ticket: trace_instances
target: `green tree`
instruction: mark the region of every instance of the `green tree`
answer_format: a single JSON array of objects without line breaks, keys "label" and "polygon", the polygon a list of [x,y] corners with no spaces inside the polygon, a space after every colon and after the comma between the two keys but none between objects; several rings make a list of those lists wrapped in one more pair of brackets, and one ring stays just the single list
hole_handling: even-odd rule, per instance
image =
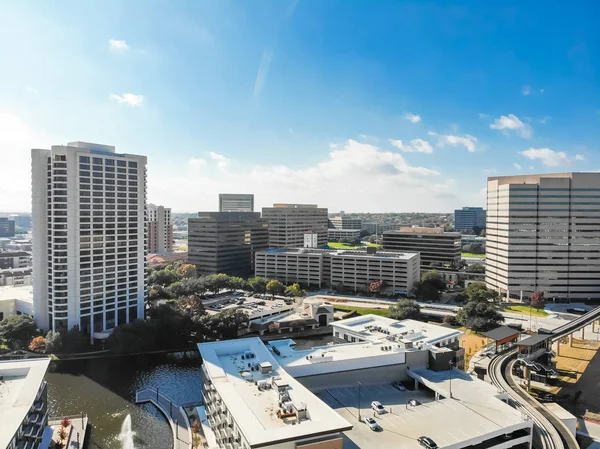
[{"label": "green tree", "polygon": [[469,302],[499,302],[500,296],[496,291],[487,288],[486,284],[483,282],[471,282],[464,292]]},{"label": "green tree", "polygon": [[193,295],[187,298],[182,299],[177,302],[177,306],[181,312],[181,313],[186,314],[195,322],[207,313],[206,312],[203,302],[199,297]]},{"label": "green tree", "polygon": [[456,318],[462,325],[477,332],[489,330],[499,326],[504,321],[504,317],[500,314],[494,305],[486,302],[470,301],[457,312]]},{"label": "green tree", "polygon": [[16,349],[26,348],[33,338],[39,334],[39,332],[32,317],[25,315],[13,315],[6,318],[0,322],[0,337],[4,339],[11,348]]},{"label": "green tree", "polygon": [[219,274],[209,275],[204,278],[204,283],[208,291],[216,294],[220,292],[221,290],[231,288],[230,277],[225,274],[221,273]]},{"label": "green tree", "polygon": [[411,290],[410,295],[419,301],[432,302],[439,302],[441,296],[441,292],[445,287],[445,283],[438,271],[432,270],[423,274],[421,281],[415,283]]},{"label": "green tree", "polygon": [[485,266],[481,264],[477,263],[473,263],[473,264],[468,265],[466,269],[466,272],[473,273],[485,273]]},{"label": "green tree", "polygon": [[85,351],[89,347],[90,343],[90,338],[83,333],[77,325],[62,334],[62,347],[61,349],[63,353],[76,353]]},{"label": "green tree", "polygon": [[411,319],[418,320],[422,319],[420,311],[420,306],[416,302],[409,299],[404,299],[389,307],[388,312],[388,316],[393,319],[400,320]]},{"label": "green tree", "polygon": [[266,288],[268,281],[267,279],[260,277],[256,277],[248,280],[249,285],[253,292],[262,294],[266,293]]},{"label": "green tree", "polygon": [[152,271],[148,278],[149,285],[160,285],[164,287],[167,287],[181,279],[181,277],[175,272],[166,269],[162,269],[164,270]]},{"label": "green tree", "polygon": [[222,339],[230,339],[237,338],[243,330],[248,328],[249,322],[248,314],[238,309],[227,309],[213,316],[211,325],[215,333],[219,334]]},{"label": "green tree", "polygon": [[301,297],[306,296],[306,291],[302,289],[298,283],[295,283],[285,288],[285,294],[288,296],[297,297]]},{"label": "green tree", "polygon": [[248,281],[247,281],[241,277],[231,277],[230,280],[230,287],[235,290],[241,290],[246,291],[250,290],[250,287]]},{"label": "green tree", "polygon": [[266,286],[266,291],[274,297],[276,296],[274,295],[283,295],[285,290],[284,286],[280,281],[276,280],[270,280]]},{"label": "green tree", "polygon": [[46,335],[46,352],[50,354],[53,353],[60,353],[62,349],[62,337],[60,332],[49,331]]},{"label": "green tree", "polygon": [[114,329],[107,341],[107,345],[114,353],[121,354],[146,352],[157,349],[157,341],[159,337],[156,324],[150,320],[145,321],[141,320],[135,320],[135,321],[121,325]]}]

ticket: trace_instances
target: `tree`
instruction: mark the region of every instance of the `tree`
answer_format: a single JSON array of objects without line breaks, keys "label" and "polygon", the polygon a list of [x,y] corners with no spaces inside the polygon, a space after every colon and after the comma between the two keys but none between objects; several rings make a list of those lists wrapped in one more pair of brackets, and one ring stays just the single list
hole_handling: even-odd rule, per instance
[{"label": "tree", "polygon": [[164,287],[167,287],[176,282],[182,277],[177,274],[177,272],[171,271],[167,269],[160,270],[154,271],[149,275],[148,280],[149,285],[160,285]]},{"label": "tree", "polygon": [[182,299],[177,302],[178,307],[181,312],[188,315],[192,320],[192,321],[196,321],[206,314],[206,310],[202,301],[199,297],[193,295],[185,299]]},{"label": "tree", "polygon": [[60,353],[62,348],[62,337],[60,332],[49,331],[46,335],[45,339],[46,341],[46,353]]},{"label": "tree", "polygon": [[385,285],[384,281],[380,280],[379,280],[369,284],[369,292],[372,293],[380,293],[381,291],[385,286]]},{"label": "tree", "polygon": [[490,330],[496,327],[504,321],[504,317],[500,314],[494,305],[484,302],[474,301],[470,301],[457,312],[456,318],[462,325],[477,332]]},{"label": "tree", "polygon": [[115,353],[120,354],[144,352],[158,349],[157,346],[158,333],[156,324],[151,320],[135,320],[135,321],[118,326],[111,334],[107,340],[107,346]]},{"label": "tree", "polygon": [[424,274],[421,281],[416,282],[411,290],[410,295],[420,301],[431,302],[439,302],[441,295],[440,291],[445,288],[445,283],[440,275],[435,269]]},{"label": "tree", "polygon": [[177,272],[181,277],[185,278],[189,278],[196,277],[197,273],[196,270],[196,266],[192,264],[182,264],[177,268]]},{"label": "tree", "polygon": [[246,280],[241,277],[232,277],[229,279],[230,283],[230,287],[235,290],[241,290],[246,291],[250,290],[249,284]]},{"label": "tree", "polygon": [[249,324],[249,319],[246,313],[238,309],[227,309],[213,316],[213,319],[211,324],[215,332],[219,334],[224,339],[230,339],[237,338],[242,330],[247,329]]},{"label": "tree", "polygon": [[477,263],[473,263],[473,264],[468,265],[466,269],[466,272],[473,273],[485,273],[485,266],[481,264]]},{"label": "tree", "polygon": [[84,351],[89,346],[90,342],[89,336],[86,336],[79,328],[77,325],[63,334],[62,339],[62,352],[67,353],[75,353]]},{"label": "tree", "polygon": [[418,320],[422,319],[420,312],[420,306],[416,302],[409,299],[404,299],[389,307],[388,312],[388,316],[393,319],[400,320],[411,319]]},{"label": "tree", "polygon": [[443,279],[437,270],[432,270],[423,274],[421,279],[423,283],[424,282],[430,283],[432,286],[439,290],[443,290],[446,285]]},{"label": "tree", "polygon": [[538,309],[543,308],[545,305],[544,291],[534,291],[531,296],[530,301],[530,305],[535,308]]},{"label": "tree", "polygon": [[298,283],[295,283],[285,288],[285,294],[288,296],[297,297],[301,297],[306,296],[306,291],[302,289]]},{"label": "tree", "polygon": [[500,298],[499,294],[495,291],[487,288],[486,284],[483,282],[471,282],[465,290],[465,294],[469,302],[499,302]]},{"label": "tree", "polygon": [[44,353],[46,350],[46,341],[44,337],[42,336],[37,336],[32,339],[29,345],[29,350],[34,351],[32,352]]},{"label": "tree", "polygon": [[456,316],[452,315],[448,315],[443,318],[443,323],[447,324],[451,326],[456,327],[460,324],[457,319]]},{"label": "tree", "polygon": [[276,280],[270,280],[266,286],[266,291],[274,297],[276,296],[274,295],[283,295],[285,290],[284,286],[280,281]]},{"label": "tree", "polygon": [[255,277],[248,280],[249,285],[253,292],[256,293],[264,294],[266,292],[266,288],[268,281],[267,279],[259,277]]},{"label": "tree", "polygon": [[206,286],[207,290],[212,292],[216,294],[220,292],[222,289],[226,289],[231,287],[230,278],[228,275],[222,273],[218,274],[210,275],[204,278],[204,285]]},{"label": "tree", "polygon": [[6,318],[0,322],[0,337],[4,339],[13,349],[25,348],[33,338],[39,334],[39,332],[32,317],[23,314],[21,315],[13,315]]}]

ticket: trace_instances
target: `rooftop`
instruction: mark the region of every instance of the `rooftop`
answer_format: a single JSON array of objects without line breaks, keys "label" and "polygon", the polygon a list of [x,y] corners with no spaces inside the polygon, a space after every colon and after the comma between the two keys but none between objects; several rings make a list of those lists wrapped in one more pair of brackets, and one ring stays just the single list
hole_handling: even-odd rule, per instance
[{"label": "rooftop", "polygon": [[30,253],[23,251],[16,251],[14,252],[0,252],[0,258],[5,258],[24,257],[30,257],[31,255]]},{"label": "rooftop", "polygon": [[29,411],[35,400],[40,386],[43,381],[51,359],[44,358],[19,361],[0,361],[0,375],[3,379],[0,383],[0,447],[6,447],[14,435]]},{"label": "rooftop", "polygon": [[366,247],[364,250],[360,249],[346,250],[342,249],[326,248],[274,248],[263,251],[256,252],[271,254],[275,253],[280,254],[299,254],[325,255],[325,254],[338,257],[356,258],[357,257],[373,259],[386,259],[409,260],[416,256],[419,253],[408,253],[392,251],[378,251],[375,253],[368,254]]},{"label": "rooftop", "polygon": [[520,346],[533,346],[544,341],[548,340],[551,336],[552,335],[542,334],[535,334],[537,335],[532,335],[525,339],[520,341],[518,344]]},{"label": "rooftop", "polygon": [[462,234],[459,232],[447,232],[442,228],[413,227],[402,227],[398,230],[385,231],[385,234],[392,234],[390,235],[397,234],[410,233],[419,234],[436,234],[455,237]]},{"label": "rooftop", "polygon": [[30,285],[25,285],[23,286],[0,286],[0,301],[9,300],[21,300],[31,302],[33,301],[33,287]]},{"label": "rooftop", "polygon": [[420,345],[434,345],[443,341],[460,337],[463,333],[458,330],[414,320],[404,320],[400,321],[385,317],[369,314],[338,321],[334,323],[335,327],[347,330],[356,334],[361,334],[364,340],[373,342],[394,340],[399,341],[412,341],[415,346]]},{"label": "rooftop", "polygon": [[[198,345],[207,372],[212,383],[250,445],[256,445],[295,440],[318,434],[333,433],[349,429],[353,426],[304,387],[284,370],[258,337],[234,340],[204,343]],[[288,409],[296,410],[299,418],[302,414],[297,411],[306,410],[306,419],[281,419],[277,415],[281,398]]]},{"label": "rooftop", "polygon": [[497,341],[517,335],[518,336],[521,332],[508,326],[501,326],[483,333],[483,335],[493,340]]}]

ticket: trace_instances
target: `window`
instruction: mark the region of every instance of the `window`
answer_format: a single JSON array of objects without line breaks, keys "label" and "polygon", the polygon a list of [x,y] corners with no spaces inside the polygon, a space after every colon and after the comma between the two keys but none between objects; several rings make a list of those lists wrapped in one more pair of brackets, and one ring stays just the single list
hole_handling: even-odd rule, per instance
[{"label": "window", "polygon": [[137,168],[137,162],[133,161],[129,161],[128,163],[128,167],[131,168]]},{"label": "window", "polygon": [[[94,157],[93,160],[93,164],[98,164],[102,165],[102,160],[103,159]],[[89,161],[89,158],[88,159]]]},{"label": "window", "polygon": [[79,158],[79,162],[81,163],[85,163],[89,164],[90,160],[90,158],[86,156],[80,156]]}]

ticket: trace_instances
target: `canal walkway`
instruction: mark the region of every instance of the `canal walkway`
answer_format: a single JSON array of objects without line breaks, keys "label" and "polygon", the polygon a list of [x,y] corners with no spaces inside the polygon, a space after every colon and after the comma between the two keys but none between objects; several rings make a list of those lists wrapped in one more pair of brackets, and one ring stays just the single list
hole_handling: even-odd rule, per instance
[{"label": "canal walkway", "polygon": [[171,427],[173,435],[173,449],[192,449],[192,431],[188,417],[182,406],[173,402],[170,398],[161,392],[159,388],[151,388],[149,387],[136,391],[136,403],[140,403],[149,402],[156,406],[166,417]]}]

